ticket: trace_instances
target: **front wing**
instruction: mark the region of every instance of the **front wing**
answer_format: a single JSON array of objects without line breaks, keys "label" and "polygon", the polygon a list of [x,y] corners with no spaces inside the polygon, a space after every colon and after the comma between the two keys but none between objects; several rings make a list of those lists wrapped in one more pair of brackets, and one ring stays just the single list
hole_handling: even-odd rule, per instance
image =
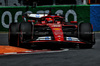
[{"label": "front wing", "polygon": [[52,40],[49,36],[47,40],[47,37],[45,40],[45,37],[40,37],[38,38],[36,39],[38,40],[31,40],[23,41],[22,43],[35,44],[47,44],[45,45],[52,44],[93,44],[90,42],[86,41],[82,40],[82,41],[77,38],[73,37],[66,37],[65,36],[66,40],[60,41]]}]

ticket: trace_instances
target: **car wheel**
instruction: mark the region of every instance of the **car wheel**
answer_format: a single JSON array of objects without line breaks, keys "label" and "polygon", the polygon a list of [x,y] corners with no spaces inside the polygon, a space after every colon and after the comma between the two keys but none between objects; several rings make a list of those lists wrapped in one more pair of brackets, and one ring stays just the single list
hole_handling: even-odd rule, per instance
[{"label": "car wheel", "polygon": [[19,39],[18,37],[19,33],[18,35],[19,31],[19,23],[11,23],[9,27],[9,32],[8,36],[9,34],[8,38],[9,36],[8,42],[9,40],[9,45],[12,46],[18,46],[19,42],[18,43]]},{"label": "car wheel", "polygon": [[32,39],[32,33],[33,31],[32,30],[33,26],[32,28],[32,23],[30,22],[31,23],[27,22],[22,22],[20,25],[20,33],[21,31],[20,37],[22,44],[19,46],[24,47],[29,47],[31,45],[27,44],[27,40],[28,41]]},{"label": "car wheel", "polygon": [[92,42],[93,43],[94,40],[93,33],[92,25],[89,23],[80,23],[79,26],[79,39],[83,41],[84,43],[84,41],[87,42],[92,43],[90,44],[79,44],[79,48],[92,48],[93,46]]}]

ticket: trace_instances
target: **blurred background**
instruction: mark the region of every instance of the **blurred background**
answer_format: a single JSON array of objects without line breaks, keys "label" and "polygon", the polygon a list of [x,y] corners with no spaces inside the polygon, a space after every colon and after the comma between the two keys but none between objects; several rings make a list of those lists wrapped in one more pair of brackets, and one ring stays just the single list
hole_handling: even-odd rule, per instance
[{"label": "blurred background", "polygon": [[0,0],[0,22],[1,20],[0,25],[0,32],[6,32],[4,31],[8,32],[9,24],[13,22],[20,22],[24,21],[22,19],[22,15],[26,10],[26,6],[33,6],[34,3],[37,7],[35,8],[29,8],[28,12],[29,10],[32,13],[44,13],[48,12],[48,9],[45,8],[56,8],[52,10],[52,13],[55,14],[59,13],[63,14],[63,15],[65,18],[65,22],[75,21],[82,22],[90,22],[93,26],[93,31],[100,31],[100,18],[99,20],[100,16],[100,0]]},{"label": "blurred background", "polygon": [[100,4],[100,0],[0,0],[0,6],[20,6],[29,5],[33,5],[33,2],[36,2],[38,6],[45,5],[70,5],[74,4],[78,5],[82,5],[86,4],[84,5],[89,4]]}]

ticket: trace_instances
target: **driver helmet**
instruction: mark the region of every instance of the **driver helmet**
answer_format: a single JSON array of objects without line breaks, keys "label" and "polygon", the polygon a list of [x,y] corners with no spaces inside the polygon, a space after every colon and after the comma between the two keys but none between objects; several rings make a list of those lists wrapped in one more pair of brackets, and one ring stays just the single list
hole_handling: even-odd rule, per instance
[{"label": "driver helmet", "polygon": [[46,18],[47,23],[53,23],[53,19],[51,18]]}]

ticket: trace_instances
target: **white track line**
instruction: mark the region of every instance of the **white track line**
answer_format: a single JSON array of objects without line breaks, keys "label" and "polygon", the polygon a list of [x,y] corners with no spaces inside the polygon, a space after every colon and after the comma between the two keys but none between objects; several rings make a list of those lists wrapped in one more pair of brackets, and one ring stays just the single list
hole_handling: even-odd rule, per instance
[{"label": "white track line", "polygon": [[6,55],[13,54],[17,54],[17,52],[13,52],[9,53],[3,53]]},{"label": "white track line", "polygon": [[68,49],[64,49],[62,50],[52,51],[48,51],[45,53],[51,53],[62,52],[70,50]]}]

